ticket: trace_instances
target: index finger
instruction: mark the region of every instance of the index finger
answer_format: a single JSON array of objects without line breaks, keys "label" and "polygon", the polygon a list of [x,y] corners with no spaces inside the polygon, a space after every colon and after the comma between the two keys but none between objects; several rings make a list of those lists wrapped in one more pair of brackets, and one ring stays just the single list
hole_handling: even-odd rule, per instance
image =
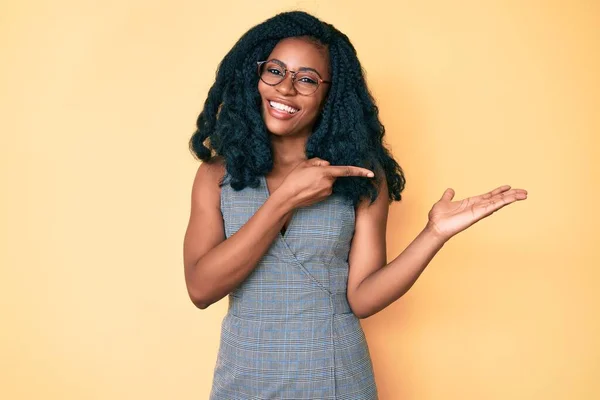
[{"label": "index finger", "polygon": [[328,172],[331,176],[338,177],[347,177],[351,176],[368,177],[374,177],[374,173],[370,170],[365,168],[353,166],[326,166]]}]

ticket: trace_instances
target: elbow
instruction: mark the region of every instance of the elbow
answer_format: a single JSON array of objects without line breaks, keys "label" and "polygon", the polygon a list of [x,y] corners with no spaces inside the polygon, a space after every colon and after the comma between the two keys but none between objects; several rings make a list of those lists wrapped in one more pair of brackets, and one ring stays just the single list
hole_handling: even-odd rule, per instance
[{"label": "elbow", "polygon": [[347,294],[347,300],[351,311],[356,317],[360,319],[364,319],[374,314],[374,313],[369,304],[361,297],[357,295],[356,291],[349,291]]},{"label": "elbow", "polygon": [[198,308],[202,310],[203,310],[209,307],[210,303],[205,302],[197,301],[192,300],[193,304]]},{"label": "elbow", "polygon": [[212,276],[201,275],[197,273],[191,273],[191,267],[186,271],[185,278],[186,286],[189,297],[192,303],[198,308],[204,310],[214,303],[216,303],[229,294],[230,289],[226,286],[227,282],[220,282]]},{"label": "elbow", "polygon": [[363,319],[367,318],[373,314],[369,313],[363,311],[353,310],[354,315],[359,319]]},{"label": "elbow", "polygon": [[188,294],[189,298],[194,305],[198,308],[203,310],[209,307],[215,301],[210,298],[210,292],[206,286],[189,275],[186,270],[185,279],[186,287]]},{"label": "elbow", "polygon": [[196,307],[203,310],[209,307],[213,302],[208,299],[204,293],[193,290],[192,291],[189,287],[188,290],[188,294],[191,301]]},{"label": "elbow", "polygon": [[353,304],[349,302],[350,308],[352,312],[357,318],[362,319],[368,318],[369,316],[373,315],[373,312],[366,307],[355,304]]},{"label": "elbow", "polygon": [[202,310],[203,310],[209,307],[212,303],[206,301],[202,299],[191,298],[192,303],[198,308]]}]

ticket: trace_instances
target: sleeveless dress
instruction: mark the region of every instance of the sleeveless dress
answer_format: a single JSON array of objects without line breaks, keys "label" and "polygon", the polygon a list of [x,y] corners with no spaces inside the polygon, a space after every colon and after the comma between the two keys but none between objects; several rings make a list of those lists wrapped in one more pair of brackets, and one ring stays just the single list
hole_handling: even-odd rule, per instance
[{"label": "sleeveless dress", "polygon": [[[305,207],[295,209],[288,227],[284,234],[279,233],[252,273],[229,296],[229,308],[222,322],[220,343],[210,396],[211,400],[289,399],[330,399],[367,400],[378,399],[369,350],[359,320],[352,312],[347,300],[348,257],[355,224],[355,212],[351,201],[337,195],[332,195],[321,202]],[[269,195],[266,178],[261,176],[258,188],[247,187],[237,193],[226,181],[221,189],[221,206],[226,238],[238,231],[264,203]]]}]

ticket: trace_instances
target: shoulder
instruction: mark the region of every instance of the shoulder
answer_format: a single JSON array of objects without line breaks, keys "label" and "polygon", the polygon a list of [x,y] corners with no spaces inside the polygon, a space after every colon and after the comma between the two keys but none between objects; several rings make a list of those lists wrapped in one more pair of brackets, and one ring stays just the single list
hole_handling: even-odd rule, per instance
[{"label": "shoulder", "polygon": [[196,180],[209,181],[217,184],[220,183],[226,172],[226,168],[225,159],[221,156],[215,156],[209,160],[201,162],[198,168],[196,175]]},{"label": "shoulder", "polygon": [[194,180],[193,189],[193,195],[202,195],[202,197],[211,196],[220,196],[220,185],[226,172],[226,168],[225,159],[221,156],[215,156],[209,160],[202,162],[199,166]]},{"label": "shoulder", "polygon": [[374,183],[377,189],[377,199],[372,204],[371,201],[370,196],[363,197],[355,207],[355,212],[364,211],[374,206],[380,209],[387,209],[389,206],[389,190],[387,182],[387,178],[385,172],[382,167],[377,163],[373,169],[375,174]]}]

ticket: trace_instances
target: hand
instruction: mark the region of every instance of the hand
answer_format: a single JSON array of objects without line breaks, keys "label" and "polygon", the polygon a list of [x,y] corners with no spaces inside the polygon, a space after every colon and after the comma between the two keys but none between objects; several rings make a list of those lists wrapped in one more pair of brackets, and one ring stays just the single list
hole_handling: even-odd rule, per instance
[{"label": "hand", "polygon": [[372,171],[361,167],[351,166],[331,166],[328,161],[316,157],[311,159],[304,161],[297,166],[286,176],[278,190],[288,191],[289,199],[294,208],[307,206],[319,202],[323,200],[332,194],[332,188],[334,183],[337,178],[342,177],[354,176],[372,178],[374,175]]},{"label": "hand", "polygon": [[513,189],[508,185],[504,185],[482,195],[471,197],[458,201],[452,201],[455,194],[453,189],[449,188],[445,191],[440,200],[433,206],[428,215],[429,219],[428,226],[436,236],[445,241],[482,219],[490,215],[501,208],[516,201],[527,199],[527,191],[522,189]]}]

